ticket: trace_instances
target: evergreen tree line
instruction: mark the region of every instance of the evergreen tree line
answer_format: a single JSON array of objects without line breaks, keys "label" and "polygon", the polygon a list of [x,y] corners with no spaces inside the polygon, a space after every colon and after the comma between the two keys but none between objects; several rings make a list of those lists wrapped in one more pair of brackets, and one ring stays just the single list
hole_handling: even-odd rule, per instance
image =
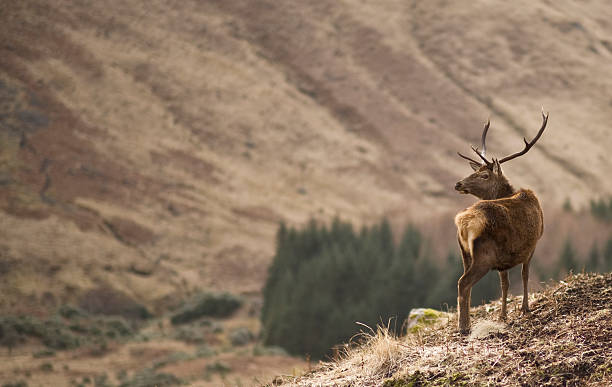
[{"label": "evergreen tree line", "polygon": [[[451,253],[441,266],[436,264],[426,251],[424,238],[416,228],[408,227],[403,233],[399,243],[395,244],[391,227],[386,219],[374,226],[354,230],[351,224],[336,219],[329,228],[312,221],[302,231],[281,225],[277,233],[276,252],[264,290],[264,304],[262,310],[263,339],[266,345],[276,345],[285,348],[289,353],[299,355],[309,354],[314,358],[323,358],[334,344],[346,342],[361,329],[357,321],[372,327],[391,320],[398,330],[411,309],[417,307],[447,308],[456,304],[457,280],[463,272],[461,260]],[[477,303],[500,296],[498,274],[494,272],[489,274],[474,287],[472,301]]]},{"label": "evergreen tree line", "polygon": [[[575,273],[584,271],[589,272],[607,272],[612,271],[612,234],[601,248],[596,241],[593,243],[587,257],[579,257],[569,236],[565,242],[560,254],[557,268],[550,274],[555,278],[559,278],[565,272],[573,271]],[[606,199],[602,198],[590,200],[590,213],[596,219],[605,223],[612,223],[612,197]],[[573,210],[570,200],[568,198],[562,207],[567,211],[572,212]]]},{"label": "evergreen tree line", "polygon": [[590,205],[591,214],[596,218],[602,220],[606,222],[612,222],[612,198],[605,199],[601,198],[596,200],[591,200]]},{"label": "evergreen tree line", "polygon": [[[461,260],[455,252],[451,253],[440,263],[428,254],[426,240],[415,227],[410,226],[405,229],[397,245],[387,219],[373,226],[355,230],[351,224],[337,219],[328,227],[313,220],[303,229],[289,228],[281,223],[276,236],[276,251],[264,290],[264,302],[261,315],[263,340],[266,345],[279,345],[295,356],[308,354],[315,358],[324,358],[335,344],[346,342],[362,329],[356,322],[360,322],[372,327],[393,320],[392,326],[398,331],[411,308],[430,307],[444,310],[456,306],[457,282],[463,271]],[[612,236],[601,250],[595,244],[586,260],[578,256],[570,239],[566,240],[556,264],[548,274],[537,268],[537,256],[534,260],[541,279],[561,279],[568,271],[612,271]],[[498,272],[492,271],[475,285],[472,292],[472,303],[476,305],[500,297]],[[511,271],[511,282],[520,283],[520,269]]]},{"label": "evergreen tree line", "polygon": [[593,244],[586,258],[581,258],[576,251],[570,239],[567,238],[561,251],[556,269],[552,275],[555,278],[559,279],[564,273],[571,271],[575,273],[584,271],[589,272],[608,272],[612,271],[612,235],[604,244],[601,249],[596,242]]}]

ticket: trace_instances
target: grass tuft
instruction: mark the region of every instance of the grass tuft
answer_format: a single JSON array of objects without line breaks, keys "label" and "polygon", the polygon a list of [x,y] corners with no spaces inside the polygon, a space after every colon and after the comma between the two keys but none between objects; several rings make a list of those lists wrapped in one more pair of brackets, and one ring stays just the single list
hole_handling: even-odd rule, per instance
[{"label": "grass tuft", "polygon": [[228,317],[242,305],[243,299],[229,293],[201,293],[192,299],[170,318],[173,325],[184,324],[206,316],[213,317]]}]

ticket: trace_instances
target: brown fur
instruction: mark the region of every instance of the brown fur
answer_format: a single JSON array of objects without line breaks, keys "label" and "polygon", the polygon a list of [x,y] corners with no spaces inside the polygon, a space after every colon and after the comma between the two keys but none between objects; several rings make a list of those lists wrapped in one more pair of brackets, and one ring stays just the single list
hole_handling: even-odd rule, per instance
[{"label": "brown fur", "polygon": [[501,319],[505,320],[507,314],[506,301],[509,283],[507,270],[519,264],[523,264],[522,272],[524,293],[522,309],[525,313],[529,312],[527,293],[528,272],[529,264],[537,243],[543,232],[543,214],[538,199],[531,190],[522,189],[515,192],[502,173],[498,162],[491,165],[478,167],[475,173],[460,181],[455,187],[459,192],[470,193],[489,200],[481,200],[458,214],[455,218],[458,234],[458,239],[463,258],[464,272],[458,283],[458,298],[459,330],[463,333],[469,332],[469,307],[472,286],[490,270],[499,270],[502,292],[502,302]]},{"label": "brown fur", "polygon": [[473,256],[473,241],[482,234],[486,226],[486,215],[476,208],[469,208],[455,216],[455,221],[458,231],[458,238],[462,248],[469,252]]}]

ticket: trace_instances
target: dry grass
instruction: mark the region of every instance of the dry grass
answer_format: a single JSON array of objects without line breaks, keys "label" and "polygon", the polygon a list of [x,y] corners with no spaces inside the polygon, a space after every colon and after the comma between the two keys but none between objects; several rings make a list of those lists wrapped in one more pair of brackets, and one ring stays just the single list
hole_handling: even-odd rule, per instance
[{"label": "dry grass", "polygon": [[[385,327],[379,327],[376,333],[364,334],[365,340],[347,348],[343,357],[336,361],[321,364],[319,368],[302,377],[289,380],[286,385],[307,386],[353,386],[357,385],[378,386],[443,385],[608,385],[612,382],[612,288],[612,274],[596,275],[573,275],[533,296],[531,301],[532,313],[528,316],[519,315],[520,297],[512,298],[508,325],[503,329],[494,329],[487,335],[460,336],[456,330],[456,316],[445,326],[425,330],[417,335],[409,335],[401,338],[393,337]],[[487,325],[487,321],[497,319],[500,305],[499,301],[473,309],[473,324]]]}]

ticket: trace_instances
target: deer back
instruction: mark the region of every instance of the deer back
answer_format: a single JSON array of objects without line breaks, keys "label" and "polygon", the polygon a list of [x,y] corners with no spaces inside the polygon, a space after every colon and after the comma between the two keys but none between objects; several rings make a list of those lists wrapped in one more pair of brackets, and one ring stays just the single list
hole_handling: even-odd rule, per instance
[{"label": "deer back", "polygon": [[459,239],[465,249],[472,253],[478,244],[486,243],[496,250],[496,255],[498,259],[493,268],[503,270],[513,266],[520,260],[532,252],[543,233],[543,215],[541,207],[537,198],[531,190],[521,189],[515,194],[506,198],[479,201],[457,215],[455,220],[458,230]]}]

